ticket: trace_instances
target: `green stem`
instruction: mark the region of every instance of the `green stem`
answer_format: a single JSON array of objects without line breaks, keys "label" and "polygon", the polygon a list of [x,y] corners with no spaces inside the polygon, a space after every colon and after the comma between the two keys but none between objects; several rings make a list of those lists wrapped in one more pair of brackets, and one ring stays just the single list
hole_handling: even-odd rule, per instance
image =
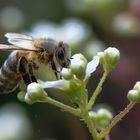
[{"label": "green stem", "polygon": [[107,128],[100,132],[99,136],[100,138],[104,138],[107,134],[109,134],[112,128],[120,121],[121,121],[124,116],[132,109],[135,104],[135,103],[130,102],[125,109],[121,112],[119,113],[121,114],[119,114],[115,117],[114,118],[110,124]]},{"label": "green stem", "polygon": [[91,108],[94,104],[97,97],[101,91],[102,90],[102,86],[109,72],[110,71],[105,70],[105,71],[98,85],[93,93],[91,98],[90,99],[88,105],[87,103],[87,108],[88,110],[91,109]]},{"label": "green stem", "polygon": [[88,128],[90,133],[91,133],[93,139],[96,140],[102,140],[100,139],[99,139],[97,130],[96,129],[93,124],[93,122],[90,117],[88,113],[88,109],[87,111],[86,107],[80,106],[82,117],[87,125]]},{"label": "green stem", "polygon": [[49,97],[47,97],[42,101],[38,101],[41,102],[45,102],[51,104],[60,108],[68,112],[73,114],[74,115],[81,117],[81,115],[80,110],[74,108],[70,106],[64,104]]},{"label": "green stem", "polygon": [[90,117],[88,111],[86,107],[87,107],[88,96],[86,95],[88,95],[87,90],[84,89],[86,89],[84,83],[85,82],[81,82],[81,92],[80,90],[81,98],[79,103],[78,103],[81,113],[82,116],[81,116],[84,121],[86,124],[88,128],[90,133],[91,133],[93,139],[95,140],[99,140],[98,137],[98,133],[95,127],[94,126],[93,122]]}]

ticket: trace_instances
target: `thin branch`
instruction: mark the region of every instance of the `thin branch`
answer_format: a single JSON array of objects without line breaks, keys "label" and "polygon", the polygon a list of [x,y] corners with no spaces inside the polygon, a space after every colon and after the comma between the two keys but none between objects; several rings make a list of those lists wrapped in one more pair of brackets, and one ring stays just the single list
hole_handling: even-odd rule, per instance
[{"label": "thin branch", "polygon": [[109,72],[110,71],[105,71],[98,85],[93,93],[91,98],[90,99],[88,105],[87,103],[87,108],[88,110],[91,109],[91,108],[94,104],[97,97],[101,91],[102,90],[102,86]]},{"label": "thin branch", "polygon": [[130,102],[124,110],[122,111],[116,116],[114,118],[107,128],[100,132],[99,136],[102,138],[103,138],[110,133],[111,129],[120,121],[121,121],[124,116],[132,109],[135,104],[135,103]]},{"label": "thin branch", "polygon": [[45,101],[38,101],[41,102],[45,102],[51,104],[64,110],[77,116],[81,117],[81,114],[79,109],[76,109],[68,105],[66,105],[49,97],[47,97],[43,100]]}]

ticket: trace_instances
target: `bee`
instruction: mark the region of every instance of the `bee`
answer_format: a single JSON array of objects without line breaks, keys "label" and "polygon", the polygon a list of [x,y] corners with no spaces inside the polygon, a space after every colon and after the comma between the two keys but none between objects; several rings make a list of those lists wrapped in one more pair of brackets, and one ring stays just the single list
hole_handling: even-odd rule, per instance
[{"label": "bee", "polygon": [[[66,43],[62,42],[58,42],[52,39],[34,39],[31,37],[26,35],[15,33],[6,33],[5,35],[8,39],[8,41],[11,45],[0,44],[0,50],[4,51],[8,50],[12,51],[11,53],[0,69],[0,93],[9,93],[15,90],[18,86],[21,81],[27,86],[28,85],[33,82],[37,82],[37,75],[41,74],[40,70],[45,70],[46,73],[51,76],[50,72],[51,71],[55,76],[56,80],[61,78],[60,70],[61,71],[63,67],[69,67],[70,63],[70,56],[71,58],[70,50],[69,46]],[[49,68],[50,70],[50,71],[48,71]]]}]

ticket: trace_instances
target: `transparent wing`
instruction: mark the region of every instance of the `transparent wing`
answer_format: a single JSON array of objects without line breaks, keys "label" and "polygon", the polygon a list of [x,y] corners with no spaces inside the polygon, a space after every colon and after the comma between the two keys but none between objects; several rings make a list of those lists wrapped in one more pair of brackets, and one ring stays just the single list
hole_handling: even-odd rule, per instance
[{"label": "transparent wing", "polygon": [[6,37],[10,39],[21,39],[32,40],[32,37],[26,35],[15,33],[6,33],[5,36]]},{"label": "transparent wing", "polygon": [[6,33],[5,36],[6,37],[8,38],[8,42],[14,45],[15,46],[23,48],[28,48],[26,49],[31,48],[29,49],[33,48],[33,46],[32,41],[33,41],[32,37],[26,35],[15,33]]},{"label": "transparent wing", "polygon": [[31,51],[39,51],[39,50],[27,48],[24,48],[11,45],[0,44],[0,50],[4,51],[9,50],[18,50]]}]

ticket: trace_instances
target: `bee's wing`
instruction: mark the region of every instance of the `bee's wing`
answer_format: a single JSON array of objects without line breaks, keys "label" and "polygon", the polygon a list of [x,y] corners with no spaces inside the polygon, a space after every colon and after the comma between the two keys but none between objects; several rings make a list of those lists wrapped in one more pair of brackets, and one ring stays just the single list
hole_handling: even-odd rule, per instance
[{"label": "bee's wing", "polygon": [[32,43],[33,39],[32,37],[26,35],[15,33],[6,33],[5,36],[6,37],[8,38],[8,42],[14,45],[15,46],[27,49],[31,48],[30,49],[34,48]]},{"label": "bee's wing", "polygon": [[39,51],[36,49],[24,48],[11,45],[0,44],[0,50],[6,51],[7,50],[18,50],[31,51]]},{"label": "bee's wing", "polygon": [[5,37],[12,39],[21,39],[32,40],[32,37],[26,35],[15,33],[7,33],[6,32]]}]

